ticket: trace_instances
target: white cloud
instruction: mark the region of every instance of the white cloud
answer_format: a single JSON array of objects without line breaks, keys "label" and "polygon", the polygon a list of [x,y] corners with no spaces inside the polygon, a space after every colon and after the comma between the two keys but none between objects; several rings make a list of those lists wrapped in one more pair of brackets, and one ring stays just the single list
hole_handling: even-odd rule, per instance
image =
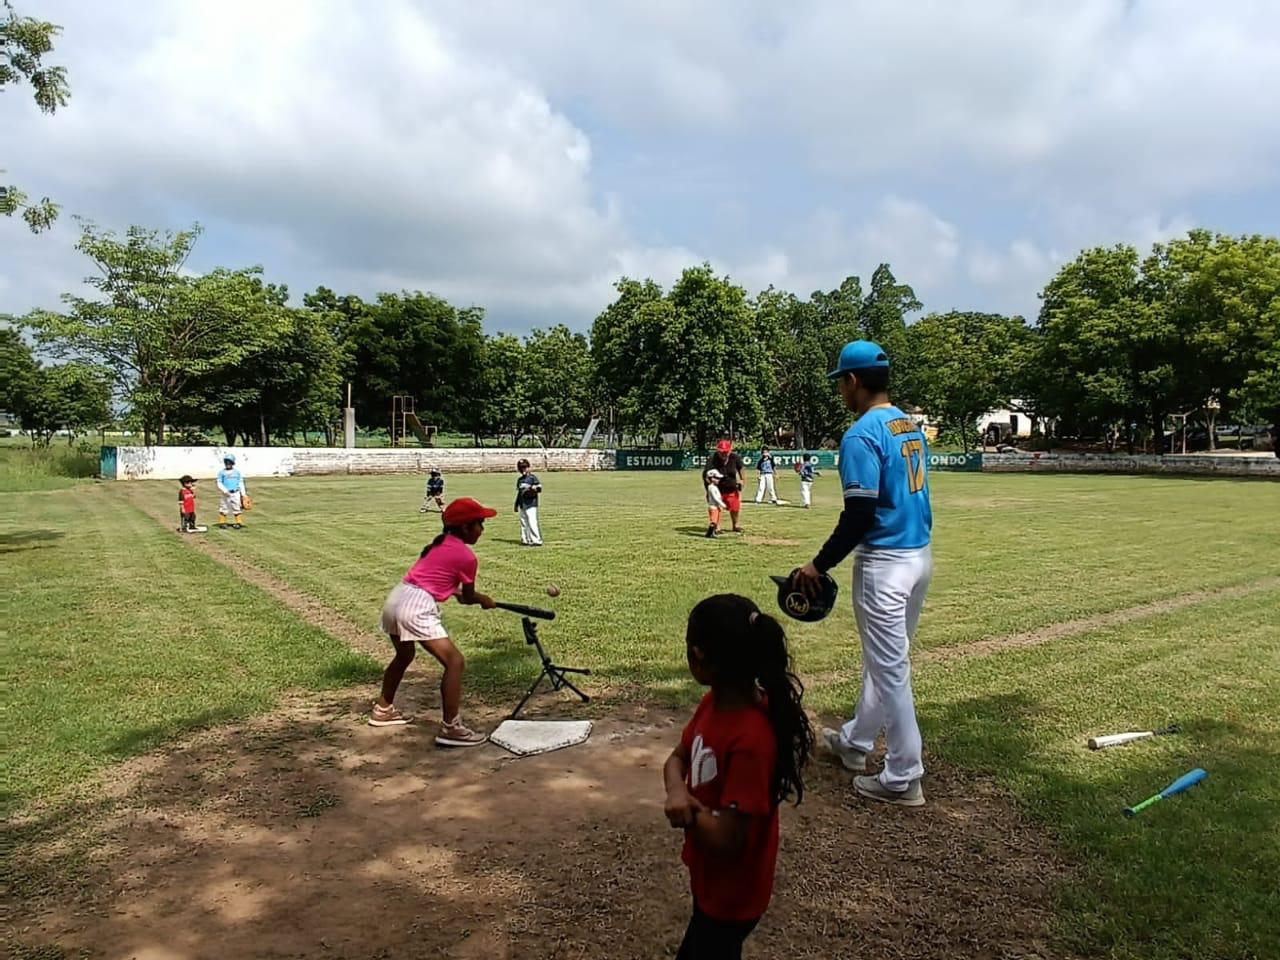
[{"label": "white cloud", "polygon": [[[279,0],[108,5],[49,0],[40,13],[66,26],[55,58],[69,67],[73,102],[54,117],[41,117],[21,91],[0,96],[6,177],[109,226],[207,224],[194,266],[259,264],[298,293],[319,283],[363,294],[416,287],[489,308],[498,327],[566,320],[581,328],[609,299],[618,275],[650,276],[669,284],[686,265],[707,260],[754,291],[772,283],[804,295],[887,261],[932,309],[985,308],[1034,313],[1036,293],[1060,263],[1085,246],[1127,241],[1143,246],[1204,221],[1204,210],[1235,209],[1216,229],[1274,229],[1280,142],[1270,90],[1280,88],[1280,8],[1261,0],[1051,4],[925,2],[903,5],[838,0],[603,3],[574,0],[499,5],[468,0],[393,0],[363,5]],[[35,239],[12,220],[0,223],[0,312],[50,304],[86,272],[69,223]]]}]

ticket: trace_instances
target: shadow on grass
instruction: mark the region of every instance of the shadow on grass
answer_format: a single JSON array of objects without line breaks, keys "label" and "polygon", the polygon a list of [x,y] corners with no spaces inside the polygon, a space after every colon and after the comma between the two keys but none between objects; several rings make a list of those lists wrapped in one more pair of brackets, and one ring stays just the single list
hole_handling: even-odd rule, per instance
[{"label": "shadow on grass", "polygon": [[[1078,756],[1064,756],[1058,739],[1051,748],[1033,734],[1040,707],[1023,693],[961,699],[934,713],[925,705],[920,714],[928,747],[945,759],[993,775],[1016,794],[1030,814],[1053,829],[1085,866],[1087,882],[1066,887],[1060,894],[1060,936],[1083,953],[1119,952],[1126,956],[1248,958],[1266,956],[1264,945],[1280,943],[1280,850],[1273,841],[1280,832],[1280,796],[1274,771],[1280,767],[1280,749],[1248,745],[1260,732],[1219,718],[1183,717],[1181,735],[1120,748],[1125,752],[1088,752],[1081,737]],[[1156,793],[1197,765],[1206,769],[1210,776],[1193,790],[1158,803],[1135,819],[1124,818],[1122,808]]]},{"label": "shadow on grass", "polygon": [[34,529],[36,530],[17,531],[0,535],[0,553],[8,553],[31,549],[38,549],[64,537],[64,532],[48,529]]}]

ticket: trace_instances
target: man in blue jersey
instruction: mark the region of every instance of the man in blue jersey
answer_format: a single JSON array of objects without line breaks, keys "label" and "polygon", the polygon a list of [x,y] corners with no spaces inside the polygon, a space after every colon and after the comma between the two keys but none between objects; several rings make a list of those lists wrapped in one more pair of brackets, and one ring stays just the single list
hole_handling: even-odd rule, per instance
[{"label": "man in blue jersey", "polygon": [[[927,445],[920,427],[889,401],[889,360],[878,344],[858,340],[843,347],[836,369],[828,375],[835,379],[846,406],[858,416],[841,441],[839,470],[843,489],[843,510],[836,528],[812,562],[796,571],[799,586],[816,593],[819,577],[855,550],[852,593],[862,648],[862,687],[854,717],[839,730],[824,729],[823,740],[847,768],[863,775],[854,776],[855,790],[864,797],[907,806],[923,806],[921,741],[911,689],[909,645],[919,619],[932,572],[930,536],[932,522],[927,475]],[[883,769],[878,776],[866,775],[867,756],[883,728],[887,747]]]}]

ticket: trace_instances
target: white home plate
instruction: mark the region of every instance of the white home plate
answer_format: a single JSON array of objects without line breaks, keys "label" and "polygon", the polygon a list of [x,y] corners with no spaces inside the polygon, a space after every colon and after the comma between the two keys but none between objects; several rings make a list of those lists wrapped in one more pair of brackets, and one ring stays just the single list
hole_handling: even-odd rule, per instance
[{"label": "white home plate", "polygon": [[550,721],[506,720],[497,727],[490,736],[491,741],[518,756],[528,756],[556,750],[587,741],[592,728],[592,721]]}]

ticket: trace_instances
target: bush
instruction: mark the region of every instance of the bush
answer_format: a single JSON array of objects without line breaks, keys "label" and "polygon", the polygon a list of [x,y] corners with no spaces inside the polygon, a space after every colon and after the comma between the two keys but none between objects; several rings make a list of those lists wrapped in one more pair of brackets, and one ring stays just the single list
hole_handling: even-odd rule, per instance
[{"label": "bush", "polygon": [[96,475],[99,467],[99,446],[89,442],[83,442],[73,447],[57,445],[47,448],[0,446],[0,491],[9,492],[32,490],[55,489],[71,485]]}]

